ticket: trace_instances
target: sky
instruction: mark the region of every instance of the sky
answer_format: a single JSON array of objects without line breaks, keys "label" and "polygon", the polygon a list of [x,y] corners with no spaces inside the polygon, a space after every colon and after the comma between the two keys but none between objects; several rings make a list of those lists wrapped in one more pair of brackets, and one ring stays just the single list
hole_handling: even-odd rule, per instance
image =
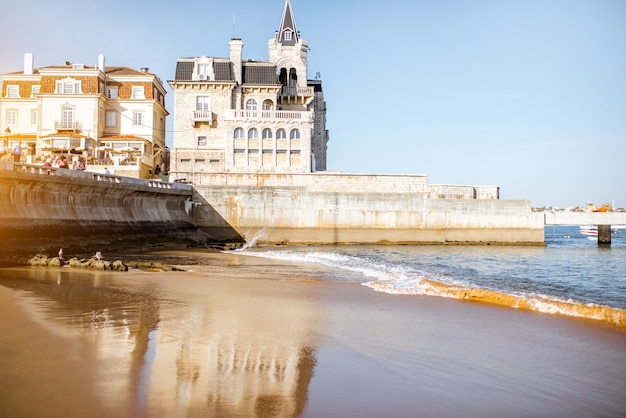
[{"label": "sky", "polygon": [[[499,185],[501,199],[529,199],[533,207],[573,207],[593,203],[626,207],[626,0],[403,0],[381,2],[367,1],[291,0],[298,31],[309,42],[308,79],[321,75],[327,108],[327,127],[330,132],[327,170],[349,173],[392,174],[426,174],[430,184]],[[173,114],[173,94],[166,81],[173,79],[177,58],[200,56],[229,57],[228,42],[234,36],[244,40],[243,59],[268,60],[267,43],[279,26],[285,0],[176,1],[142,0],[110,0],[105,2],[86,0],[3,0],[0,30],[0,73],[22,71],[24,53],[33,53],[36,67],[73,62],[96,66],[99,53],[105,55],[107,65],[148,68],[162,79],[168,90],[167,109]],[[173,117],[168,117],[168,130],[173,128]]]}]

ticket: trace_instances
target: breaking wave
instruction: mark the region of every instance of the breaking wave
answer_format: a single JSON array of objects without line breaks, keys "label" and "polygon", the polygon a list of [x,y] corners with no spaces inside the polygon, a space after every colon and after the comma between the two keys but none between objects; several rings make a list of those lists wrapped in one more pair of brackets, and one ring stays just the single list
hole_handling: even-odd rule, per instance
[{"label": "breaking wave", "polygon": [[556,314],[602,321],[626,329],[626,310],[602,305],[561,298],[557,296],[482,288],[462,282],[461,280],[418,270],[411,266],[400,263],[391,263],[372,258],[320,251],[243,251],[239,254],[302,263],[314,263],[338,269],[345,272],[358,273],[360,277],[338,273],[340,281],[356,281],[376,291],[394,294],[436,296],[491,304],[518,309],[522,309],[549,314]]}]

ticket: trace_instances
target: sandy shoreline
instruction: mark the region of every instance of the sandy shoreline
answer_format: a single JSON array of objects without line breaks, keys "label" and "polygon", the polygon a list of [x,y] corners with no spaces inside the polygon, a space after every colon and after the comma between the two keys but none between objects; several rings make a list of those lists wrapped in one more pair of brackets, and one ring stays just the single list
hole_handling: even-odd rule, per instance
[{"label": "sandy shoreline", "polygon": [[29,269],[0,269],[0,415],[5,416],[193,416],[266,416],[341,417],[468,416],[618,416],[626,407],[626,332],[601,323],[440,298],[392,295],[375,292],[359,284],[310,281],[309,266],[214,253],[209,266],[189,266],[190,272],[149,273],[137,271],[125,273],[63,272],[57,277],[39,271],[36,285],[8,274]]}]

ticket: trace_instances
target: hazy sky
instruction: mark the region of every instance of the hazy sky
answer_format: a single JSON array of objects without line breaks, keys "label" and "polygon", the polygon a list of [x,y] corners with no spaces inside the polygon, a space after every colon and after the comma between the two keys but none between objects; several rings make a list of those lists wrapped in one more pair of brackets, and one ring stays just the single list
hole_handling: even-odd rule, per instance
[{"label": "hazy sky", "polygon": [[[366,1],[291,0],[298,29],[309,44],[309,79],[320,73],[325,94],[330,141],[328,147],[328,170],[350,173],[427,174],[431,184],[499,185],[502,199],[531,199],[533,206],[582,206],[587,202],[614,204],[626,208],[626,0],[427,0]],[[0,30],[0,73],[22,70],[24,52],[34,53],[36,67],[72,62],[96,65],[98,54],[105,53],[107,65],[123,65],[135,68],[148,67],[165,82],[174,78],[176,58],[202,55],[228,57],[228,42],[233,35],[244,40],[244,59],[267,59],[267,43],[279,25],[285,0],[176,1],[142,0],[79,1],[3,0]],[[172,90],[168,87],[168,111],[174,113]],[[170,116],[167,129],[174,128]]]}]

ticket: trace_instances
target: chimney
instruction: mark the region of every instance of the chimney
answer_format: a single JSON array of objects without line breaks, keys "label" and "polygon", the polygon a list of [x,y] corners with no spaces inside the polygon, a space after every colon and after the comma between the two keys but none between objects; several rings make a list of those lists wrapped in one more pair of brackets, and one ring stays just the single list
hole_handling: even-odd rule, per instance
[{"label": "chimney", "polygon": [[229,43],[230,51],[230,61],[232,61],[235,80],[240,85],[242,81],[242,56],[243,42],[238,38],[232,38]]},{"label": "chimney", "polygon": [[27,75],[31,75],[33,74],[34,66],[34,57],[32,53],[26,53],[24,56],[24,74]]},{"label": "chimney", "polygon": [[98,69],[104,73],[105,71],[105,58],[104,54],[99,54],[98,59]]}]

